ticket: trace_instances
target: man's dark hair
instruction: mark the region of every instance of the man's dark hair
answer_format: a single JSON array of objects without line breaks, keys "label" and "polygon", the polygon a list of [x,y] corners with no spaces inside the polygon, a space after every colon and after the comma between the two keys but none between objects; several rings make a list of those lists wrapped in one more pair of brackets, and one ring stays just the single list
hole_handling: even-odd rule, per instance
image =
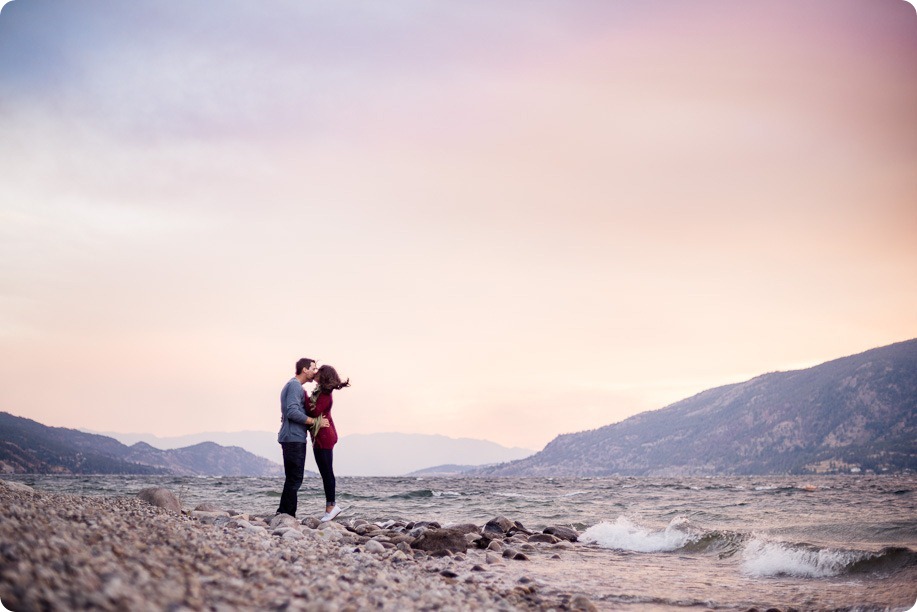
[{"label": "man's dark hair", "polygon": [[296,362],[295,371],[295,375],[300,375],[304,369],[310,369],[314,363],[314,360],[309,358],[301,358]]}]

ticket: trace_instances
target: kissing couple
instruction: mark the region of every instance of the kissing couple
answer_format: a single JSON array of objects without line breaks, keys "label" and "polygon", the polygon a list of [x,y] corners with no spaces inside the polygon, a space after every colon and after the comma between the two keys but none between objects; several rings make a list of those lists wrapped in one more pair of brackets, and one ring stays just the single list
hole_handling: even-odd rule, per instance
[{"label": "kissing couple", "polygon": [[[312,440],[314,457],[323,483],[326,505],[322,523],[334,519],[341,511],[335,500],[336,483],[333,468],[333,449],[338,440],[338,436],[331,413],[334,391],[350,386],[349,379],[342,382],[336,370],[330,365],[317,366],[315,359],[301,358],[295,363],[295,376],[286,383],[281,393],[281,426],[278,436],[282,451],[285,479],[277,513],[287,514],[295,517],[298,503],[298,492],[303,481],[308,438]],[[313,381],[317,384],[311,394],[307,395],[303,385]]]}]

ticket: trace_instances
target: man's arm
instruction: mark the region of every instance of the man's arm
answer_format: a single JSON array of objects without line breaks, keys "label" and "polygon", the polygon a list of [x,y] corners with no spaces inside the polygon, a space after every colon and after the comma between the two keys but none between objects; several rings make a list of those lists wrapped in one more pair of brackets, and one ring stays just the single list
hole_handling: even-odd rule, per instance
[{"label": "man's arm", "polygon": [[300,386],[298,394],[294,384],[288,383],[284,390],[283,399],[283,409],[284,417],[289,421],[309,426],[314,421],[305,414],[303,404],[304,392]]}]

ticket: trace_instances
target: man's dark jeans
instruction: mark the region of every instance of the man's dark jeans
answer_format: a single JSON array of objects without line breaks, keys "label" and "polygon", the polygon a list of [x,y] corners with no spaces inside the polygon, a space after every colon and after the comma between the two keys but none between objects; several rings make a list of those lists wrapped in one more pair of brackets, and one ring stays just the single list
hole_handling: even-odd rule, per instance
[{"label": "man's dark jeans", "polygon": [[303,480],[306,456],[307,442],[287,442],[281,443],[283,456],[285,475],[285,480],[279,506],[277,512],[296,516],[298,493]]}]

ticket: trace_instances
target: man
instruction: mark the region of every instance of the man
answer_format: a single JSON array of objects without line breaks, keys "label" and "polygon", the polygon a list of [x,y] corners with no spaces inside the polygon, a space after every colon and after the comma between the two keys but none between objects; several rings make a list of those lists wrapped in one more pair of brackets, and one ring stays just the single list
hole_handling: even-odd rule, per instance
[{"label": "man", "polygon": [[307,442],[307,430],[315,420],[307,416],[304,410],[305,391],[302,384],[312,381],[317,371],[315,361],[308,358],[301,358],[295,363],[295,375],[284,387],[281,393],[281,405],[282,423],[278,436],[278,441],[281,445],[285,472],[285,480],[279,506],[277,512],[295,516],[298,502],[298,492],[303,481]]}]

